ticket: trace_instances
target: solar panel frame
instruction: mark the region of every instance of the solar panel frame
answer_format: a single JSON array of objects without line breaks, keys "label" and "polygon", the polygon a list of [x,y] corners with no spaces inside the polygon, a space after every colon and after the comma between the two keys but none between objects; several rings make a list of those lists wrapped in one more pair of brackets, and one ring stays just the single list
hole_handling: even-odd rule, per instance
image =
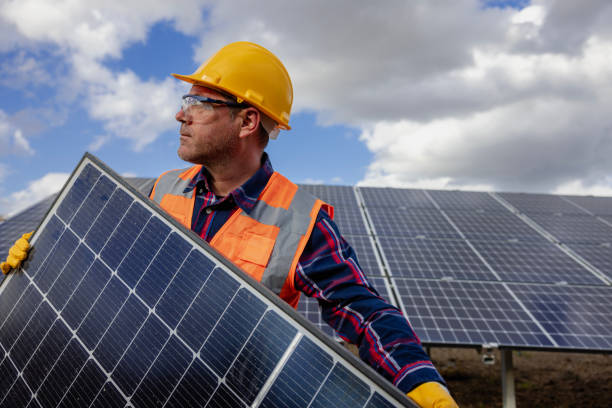
[{"label": "solar panel frame", "polygon": [[563,198],[585,209],[593,214],[598,215],[612,215],[612,197],[578,196],[564,195]]},{"label": "solar panel frame", "polygon": [[[238,280],[243,288],[266,304],[268,309],[280,316],[286,315],[288,324],[296,330],[302,330],[300,338],[307,339],[321,347],[332,356],[335,361],[349,366],[360,381],[368,381],[374,391],[370,397],[384,394],[388,398],[392,398],[394,402],[403,406],[412,406],[402,393],[390,384],[362,362],[357,360],[354,356],[314,328],[309,321],[298,313],[275,295],[255,281],[211,248],[193,232],[186,229],[154,204],[147,202],[148,209],[153,215],[151,216],[173,231],[169,237],[173,234],[178,234],[183,237],[191,238],[189,242],[192,246],[194,251],[204,254],[214,260],[218,268],[220,266],[233,274],[233,278]],[[58,216],[62,207],[59,203],[64,204],[65,195],[72,193],[74,184],[75,175],[87,165],[92,165],[110,176],[117,185],[131,196],[134,201],[141,204],[145,201],[133,187],[126,183],[115,173],[95,157],[86,153],[83,158],[72,174],[69,180],[40,225],[41,233],[37,231],[32,240],[35,252],[37,247],[41,254],[46,252],[37,244],[40,234],[56,234],[54,244],[66,246],[68,248],[80,245],[70,237],[72,233],[65,235],[66,238],[59,238],[59,229],[50,224],[55,216],[54,211]],[[27,279],[36,279],[41,282],[45,282],[47,275],[41,271],[49,270],[50,264],[63,265],[64,260],[56,250],[43,264],[37,266],[44,268],[37,271],[31,278],[24,274]],[[98,397],[104,396],[106,405],[111,405],[123,398],[115,387],[112,382],[107,382],[103,392]],[[148,317],[142,327],[149,327],[152,333],[159,330],[169,330],[158,323],[155,323],[155,319],[159,319],[154,309],[150,309]],[[45,349],[44,342],[36,346],[41,348],[36,356],[50,363],[54,360],[50,354],[43,352],[51,350],[65,349],[66,347]],[[66,343],[67,348],[70,337],[63,324],[55,323],[47,332],[65,333]],[[0,287],[0,295],[8,285],[12,287],[21,281],[15,278],[16,274],[12,274]],[[156,356],[161,354],[172,337],[175,333],[171,331],[171,335],[164,344],[159,344],[153,348],[160,351]],[[80,211],[73,214],[64,210],[64,215],[70,219],[79,217]],[[32,255],[25,267],[26,271],[36,263]],[[141,340],[135,337],[131,341],[144,341],[152,336],[142,336]],[[130,366],[130,370],[140,367],[142,362],[138,363],[135,360],[136,366]],[[38,293],[40,289],[36,288],[29,291],[40,297]],[[123,381],[129,385],[132,379],[125,377]],[[134,391],[140,384],[131,384]],[[21,387],[20,379],[14,385]],[[46,299],[39,304],[46,305]],[[132,298],[133,294],[129,294],[128,298]],[[22,295],[20,299],[26,299]],[[19,304],[24,303],[19,300]],[[61,321],[57,318],[56,322]],[[58,338],[54,335],[53,339]],[[129,352],[131,348],[125,351]]]}]

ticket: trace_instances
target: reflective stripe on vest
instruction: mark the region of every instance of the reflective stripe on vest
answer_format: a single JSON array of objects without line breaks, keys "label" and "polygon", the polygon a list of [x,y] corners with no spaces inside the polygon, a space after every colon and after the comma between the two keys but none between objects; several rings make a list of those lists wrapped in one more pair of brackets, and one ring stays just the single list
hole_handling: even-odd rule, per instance
[{"label": "reflective stripe on vest", "polygon": [[[304,191],[277,172],[273,173],[250,214],[246,214],[239,208],[216,233],[209,244],[255,279],[263,284],[277,294],[293,307],[297,307],[300,293],[294,288],[295,271],[301,255],[312,232],[319,211],[323,206],[332,218],[333,208]],[[191,217],[195,200],[194,192],[182,193],[190,180],[200,170],[201,166],[195,166],[186,170],[176,170],[165,173],[159,178],[150,197],[187,228],[191,228]]]}]

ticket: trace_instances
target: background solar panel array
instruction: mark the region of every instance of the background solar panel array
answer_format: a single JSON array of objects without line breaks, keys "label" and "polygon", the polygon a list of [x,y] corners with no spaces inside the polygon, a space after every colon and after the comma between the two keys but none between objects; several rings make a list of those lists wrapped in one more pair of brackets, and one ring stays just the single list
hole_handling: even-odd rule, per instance
[{"label": "background solar panel array", "polygon": [[[335,206],[335,218],[343,235],[356,251],[360,264],[381,295],[391,303],[402,307],[425,344],[480,345],[484,339],[509,347],[544,348],[584,350],[595,345],[595,350],[609,352],[612,348],[612,334],[604,330],[605,325],[591,327],[589,320],[595,317],[602,322],[610,322],[611,311],[601,308],[598,315],[581,309],[580,302],[588,304],[590,291],[605,299],[611,299],[612,258],[612,198],[598,197],[559,196],[542,194],[497,193],[336,186],[302,185],[308,191]],[[415,310],[414,301],[430,302],[417,294],[422,286],[435,284],[446,290],[464,294],[456,298],[453,312],[459,325],[453,328],[454,335],[442,336],[452,318],[443,318],[426,306]],[[556,319],[540,320],[539,307],[541,303],[523,300],[522,293],[528,293],[527,287],[534,293],[565,293],[580,299],[555,298],[556,306],[568,320]],[[321,320],[317,302],[303,295],[298,310],[330,336],[335,333]],[[513,314],[491,303],[503,300],[512,304],[511,310],[520,310],[522,314]],[[595,343],[584,341],[596,331],[599,340]],[[497,295],[491,301],[481,292],[488,290]],[[498,310],[482,318],[483,309]],[[479,327],[478,336],[469,331],[471,327]],[[18,228],[15,235],[34,228]],[[152,179],[141,179],[145,188]],[[497,332],[502,321],[505,330]]]},{"label": "background solar panel array", "polygon": [[35,235],[33,249],[21,273],[12,274],[3,284],[0,298],[0,405],[5,406],[132,406],[288,407],[297,406],[391,407],[408,403],[401,393],[359,366],[347,352],[301,325],[297,314],[273,295],[266,295],[250,285],[236,268],[213,256],[200,241],[193,240],[166,216],[147,206],[93,161],[85,159]]}]

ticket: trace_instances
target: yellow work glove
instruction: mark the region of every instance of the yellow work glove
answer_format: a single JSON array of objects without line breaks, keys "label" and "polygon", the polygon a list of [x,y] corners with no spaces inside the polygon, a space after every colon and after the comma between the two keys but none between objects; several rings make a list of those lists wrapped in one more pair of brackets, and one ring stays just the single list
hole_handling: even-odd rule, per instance
[{"label": "yellow work glove", "polygon": [[458,408],[458,406],[445,387],[436,382],[427,382],[418,386],[406,394],[422,408]]},{"label": "yellow work glove", "polygon": [[16,269],[21,265],[22,261],[26,259],[28,255],[30,248],[29,240],[33,233],[34,232],[30,232],[22,235],[15,243],[10,249],[6,261],[0,264],[0,268],[4,274],[7,274],[12,268]]}]

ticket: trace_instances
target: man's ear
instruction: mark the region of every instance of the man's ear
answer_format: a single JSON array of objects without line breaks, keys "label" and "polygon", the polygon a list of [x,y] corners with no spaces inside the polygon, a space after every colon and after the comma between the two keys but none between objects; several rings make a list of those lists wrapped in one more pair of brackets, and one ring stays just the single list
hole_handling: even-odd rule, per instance
[{"label": "man's ear", "polygon": [[240,116],[242,120],[241,125],[239,137],[245,137],[250,135],[256,133],[259,127],[260,122],[261,118],[260,114],[258,110],[252,107],[249,107],[244,109],[240,112]]}]

